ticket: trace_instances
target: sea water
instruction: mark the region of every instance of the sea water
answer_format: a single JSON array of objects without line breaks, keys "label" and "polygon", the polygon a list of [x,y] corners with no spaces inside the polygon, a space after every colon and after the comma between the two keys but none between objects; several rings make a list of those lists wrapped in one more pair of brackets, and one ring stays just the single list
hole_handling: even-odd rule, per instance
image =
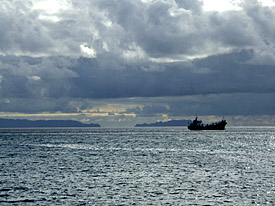
[{"label": "sea water", "polygon": [[183,127],[175,128],[110,128],[30,129],[0,129],[0,205],[275,205],[275,127],[229,127],[224,131],[190,131]]}]

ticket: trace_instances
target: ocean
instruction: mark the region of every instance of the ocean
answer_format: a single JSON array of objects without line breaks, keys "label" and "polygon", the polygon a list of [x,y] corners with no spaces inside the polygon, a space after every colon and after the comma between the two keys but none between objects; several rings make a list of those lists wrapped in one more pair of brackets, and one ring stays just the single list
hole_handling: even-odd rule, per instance
[{"label": "ocean", "polygon": [[0,129],[0,205],[275,205],[275,127],[229,127],[224,131],[189,131],[186,127],[165,128],[58,128],[24,129]]}]

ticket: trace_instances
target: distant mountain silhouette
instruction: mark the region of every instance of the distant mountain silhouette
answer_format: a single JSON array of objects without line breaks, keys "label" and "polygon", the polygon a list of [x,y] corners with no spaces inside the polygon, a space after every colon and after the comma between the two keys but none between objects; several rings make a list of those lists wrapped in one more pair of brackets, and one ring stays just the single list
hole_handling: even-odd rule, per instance
[{"label": "distant mountain silhouette", "polygon": [[23,119],[6,119],[0,118],[0,128],[19,128],[38,127],[100,127],[100,125],[91,123],[92,124],[84,124],[80,122],[72,120],[37,120],[35,121]]},{"label": "distant mountain silhouette", "polygon": [[187,126],[193,121],[189,120],[172,120],[170,121],[165,122],[159,121],[161,122],[151,123],[147,124],[147,123],[140,124],[136,124],[135,127],[163,127],[180,126]]}]

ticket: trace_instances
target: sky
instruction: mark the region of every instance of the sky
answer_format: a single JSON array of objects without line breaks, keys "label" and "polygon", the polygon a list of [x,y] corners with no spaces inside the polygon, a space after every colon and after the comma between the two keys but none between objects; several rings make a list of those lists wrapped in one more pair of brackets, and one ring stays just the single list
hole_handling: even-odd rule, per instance
[{"label": "sky", "polygon": [[198,115],[205,122],[215,121],[225,117],[231,126],[247,125],[275,125],[275,22],[275,0],[119,0],[1,0],[0,13],[0,118],[27,119],[70,119],[88,123],[98,123],[104,127],[131,127],[138,123],[147,123],[177,119],[191,119]]}]

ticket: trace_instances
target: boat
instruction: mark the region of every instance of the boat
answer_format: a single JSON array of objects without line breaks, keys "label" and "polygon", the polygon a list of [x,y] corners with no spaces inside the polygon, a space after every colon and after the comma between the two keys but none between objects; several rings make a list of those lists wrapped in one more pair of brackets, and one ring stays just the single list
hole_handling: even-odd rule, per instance
[{"label": "boat", "polygon": [[223,130],[225,129],[225,125],[227,124],[226,120],[222,119],[221,121],[209,124],[204,125],[202,122],[203,121],[198,120],[198,117],[196,117],[194,121],[193,119],[193,122],[189,124],[188,129],[191,130]]}]

